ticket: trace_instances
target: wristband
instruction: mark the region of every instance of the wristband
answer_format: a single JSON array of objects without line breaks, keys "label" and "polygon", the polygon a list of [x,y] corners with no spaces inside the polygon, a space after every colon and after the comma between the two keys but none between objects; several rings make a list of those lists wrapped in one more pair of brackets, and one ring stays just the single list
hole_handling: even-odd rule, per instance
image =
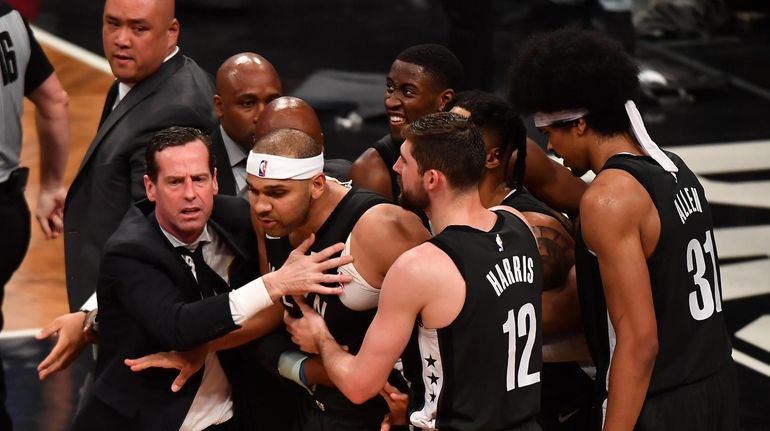
[{"label": "wristband", "polygon": [[312,392],[305,382],[304,369],[303,365],[305,360],[309,358],[309,356],[296,350],[290,350],[281,354],[278,363],[278,371],[281,376],[293,381],[304,388],[310,393],[312,394]]}]

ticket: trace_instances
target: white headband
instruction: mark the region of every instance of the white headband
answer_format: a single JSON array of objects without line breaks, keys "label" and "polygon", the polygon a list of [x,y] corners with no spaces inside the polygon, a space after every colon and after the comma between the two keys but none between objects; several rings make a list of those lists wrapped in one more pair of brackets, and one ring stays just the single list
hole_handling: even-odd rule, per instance
[{"label": "white headband", "polygon": [[[633,101],[629,100],[624,104],[631,126],[631,130],[634,136],[642,147],[642,152],[654,160],[668,172],[673,173],[678,172],[678,168],[663,152],[651,138],[647,132],[640,114]],[[534,122],[536,127],[543,127],[552,125],[556,123],[570,121],[578,119],[586,115],[589,111],[585,109],[576,109],[574,110],[566,110],[548,113],[538,112],[533,115]]]},{"label": "white headband", "polygon": [[583,109],[577,109],[573,110],[566,110],[546,113],[540,112],[534,114],[533,116],[534,122],[536,127],[543,127],[552,125],[556,123],[571,121],[581,118],[587,114],[589,110]]},{"label": "white headband", "polygon": [[634,135],[641,146],[644,153],[655,161],[668,172],[673,174],[676,179],[675,172],[678,172],[678,168],[665,154],[651,138],[645,128],[641,115],[633,101],[629,100],[624,105],[631,124],[631,129]]},{"label": "white headband", "polygon": [[262,178],[281,180],[293,179],[300,180],[310,179],[316,175],[322,173],[324,164],[323,153],[313,157],[300,159],[284,157],[250,151],[247,161],[246,173]]}]

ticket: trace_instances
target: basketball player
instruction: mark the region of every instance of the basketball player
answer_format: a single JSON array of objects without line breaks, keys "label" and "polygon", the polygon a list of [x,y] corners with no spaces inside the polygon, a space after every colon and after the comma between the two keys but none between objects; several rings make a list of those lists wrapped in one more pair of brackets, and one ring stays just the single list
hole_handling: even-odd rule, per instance
[{"label": "basketball player", "polygon": [[718,430],[737,429],[737,391],[730,343],[722,311],[721,285],[710,209],[699,180],[678,156],[661,150],[649,137],[633,100],[639,95],[638,67],[621,46],[596,33],[574,29],[564,29],[532,38],[519,53],[511,72],[511,96],[514,106],[526,113],[533,113],[536,126],[549,137],[549,147],[563,158],[565,165],[578,174],[590,170],[598,174],[580,202],[581,227],[576,250],[577,281],[586,337],[597,369],[596,430]]},{"label": "basketball player", "polygon": [[303,350],[320,353],[330,378],[353,402],[361,402],[378,393],[395,362],[410,343],[403,357],[406,374],[413,384],[409,421],[416,428],[451,430],[540,429],[535,420],[540,400],[541,343],[540,330],[540,297],[542,289],[542,270],[536,242],[528,226],[519,213],[504,207],[495,211],[485,209],[479,198],[478,183],[484,164],[484,145],[478,130],[466,119],[454,113],[436,113],[420,118],[404,129],[405,138],[395,169],[402,178],[402,207],[424,210],[437,234],[430,240],[405,253],[393,264],[384,281],[377,313],[358,352],[347,353],[329,331],[323,319],[307,305],[300,302],[303,318],[285,317],[290,333]]}]

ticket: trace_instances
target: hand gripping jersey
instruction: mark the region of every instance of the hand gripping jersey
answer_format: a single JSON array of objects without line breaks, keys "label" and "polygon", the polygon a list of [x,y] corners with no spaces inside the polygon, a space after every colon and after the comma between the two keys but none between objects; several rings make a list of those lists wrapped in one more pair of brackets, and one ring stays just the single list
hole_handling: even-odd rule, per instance
[{"label": "hand gripping jersey", "polygon": [[413,385],[409,419],[415,427],[445,430],[507,430],[530,426],[539,409],[540,397],[540,374],[542,361],[541,318],[542,267],[536,242],[528,226],[516,216],[506,211],[497,211],[498,221],[488,233],[466,226],[450,226],[429,241],[450,256],[466,283],[466,296],[463,308],[451,324],[441,329],[424,328],[419,321],[403,358],[407,377]]},{"label": "hand gripping jersey", "polygon": [[[612,156],[602,169],[620,169],[629,173],[645,188],[658,211],[660,222],[660,237],[655,250],[647,261],[657,324],[659,348],[648,391],[648,398],[660,392],[702,380],[718,372],[730,361],[731,347],[722,312],[721,283],[710,208],[701,185],[696,177],[676,155],[666,152],[679,169],[675,177],[664,170],[650,158],[623,154]],[[587,342],[597,369],[598,400],[603,401],[609,379],[608,371],[615,343],[615,335],[608,313],[597,260],[579,234],[576,249],[577,279]]]},{"label": "hand gripping jersey", "polygon": [[[372,303],[365,299],[354,300],[357,304],[345,303],[345,299],[335,295],[326,295],[310,294],[305,299],[306,303],[314,308],[324,319],[331,333],[340,345],[347,346],[352,354],[357,354],[367,330],[376,312],[376,300]],[[315,234],[316,238],[310,252],[317,252],[338,242],[347,243],[350,234],[359,219],[367,210],[376,205],[390,202],[378,194],[368,191],[354,188],[347,193]],[[387,406],[382,397],[377,396],[361,405],[355,405],[336,389],[319,385],[312,396],[325,411],[338,414],[380,418],[388,411]],[[274,238],[268,237],[266,243],[268,258],[271,269],[278,268],[285,262],[292,248],[288,237]],[[355,285],[345,287],[361,290],[360,294],[364,295],[370,291],[367,287]],[[291,314],[293,306],[292,298],[284,298],[284,304]],[[370,302],[370,307],[358,306],[364,302]]]}]

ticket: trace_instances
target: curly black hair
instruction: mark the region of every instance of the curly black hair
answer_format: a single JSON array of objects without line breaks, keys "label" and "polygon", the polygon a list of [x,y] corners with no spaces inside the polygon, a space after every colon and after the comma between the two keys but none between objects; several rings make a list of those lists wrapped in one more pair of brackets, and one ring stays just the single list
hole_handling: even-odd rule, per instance
[{"label": "curly black hair", "polygon": [[570,27],[561,29],[533,36],[525,44],[514,60],[509,73],[509,100],[518,112],[526,114],[584,108],[590,112],[585,118],[587,125],[599,133],[610,135],[627,131],[630,126],[624,107],[626,100],[635,100],[639,93],[638,66],[620,44],[597,32]]},{"label": "curly black hair", "polygon": [[456,94],[454,99],[445,107],[445,111],[449,111],[455,106],[465,109],[470,113],[470,119],[478,128],[487,127],[500,135],[501,140],[500,157],[503,164],[504,172],[507,172],[507,165],[513,151],[518,150],[512,178],[506,178],[507,184],[513,188],[521,188],[525,170],[525,164],[527,145],[526,129],[522,121],[513,111],[507,102],[494,94],[479,90],[468,90]]},{"label": "curly black hair", "polygon": [[449,49],[442,45],[429,43],[412,46],[399,53],[396,59],[408,63],[420,66],[429,74],[433,77],[437,85],[443,89],[449,89],[460,90],[464,84],[464,69],[460,61]]}]

